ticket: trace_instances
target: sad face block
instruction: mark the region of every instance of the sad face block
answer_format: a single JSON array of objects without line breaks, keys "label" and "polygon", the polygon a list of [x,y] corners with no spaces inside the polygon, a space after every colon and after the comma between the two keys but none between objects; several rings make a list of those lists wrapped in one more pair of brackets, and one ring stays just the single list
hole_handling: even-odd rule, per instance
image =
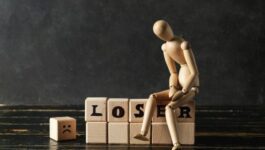
[{"label": "sad face block", "polygon": [[109,99],[108,100],[108,122],[128,122],[128,98],[111,98]]},{"label": "sad face block", "polygon": [[52,117],[54,118],[50,118],[49,123],[50,121],[50,138],[57,141],[67,140],[71,140],[76,139],[76,119],[75,119],[71,117]]}]

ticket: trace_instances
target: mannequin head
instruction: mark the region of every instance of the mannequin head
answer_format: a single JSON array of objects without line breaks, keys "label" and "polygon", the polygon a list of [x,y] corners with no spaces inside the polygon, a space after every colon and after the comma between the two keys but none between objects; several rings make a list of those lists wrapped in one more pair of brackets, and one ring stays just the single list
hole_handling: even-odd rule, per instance
[{"label": "mannequin head", "polygon": [[153,26],[153,30],[154,34],[162,40],[167,41],[169,41],[173,39],[174,38],[174,34],[171,28],[167,22],[163,20],[159,20],[155,22]]}]

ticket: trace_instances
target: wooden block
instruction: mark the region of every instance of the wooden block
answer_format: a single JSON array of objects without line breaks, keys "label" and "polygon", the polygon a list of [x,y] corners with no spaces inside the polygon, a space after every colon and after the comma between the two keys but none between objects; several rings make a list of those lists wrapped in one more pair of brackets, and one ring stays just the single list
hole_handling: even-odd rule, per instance
[{"label": "wooden block", "polygon": [[50,118],[49,123],[50,131],[50,138],[57,141],[67,140],[71,140],[76,139],[76,119],[75,119],[71,117],[52,117],[54,118]]},{"label": "wooden block", "polygon": [[[130,133],[129,131],[130,135],[129,142],[131,144],[151,144],[151,141],[143,141],[135,139],[134,136],[140,131],[142,123],[130,123]],[[151,128],[150,128],[146,137],[151,140],[151,135],[150,137],[151,133]]]},{"label": "wooden block", "polygon": [[156,123],[152,123],[152,144],[172,144],[172,143],[169,131],[166,123],[162,122],[158,122]]},{"label": "wooden block", "polygon": [[[186,104],[183,105],[178,108],[175,109],[177,120],[179,122],[195,122],[195,103],[192,99],[192,101],[190,101]],[[154,115],[152,121],[155,122],[166,122],[165,113],[165,109],[166,105],[171,101],[159,101],[158,103],[157,101],[157,106],[154,112]]]},{"label": "wooden block", "polygon": [[188,103],[181,106],[175,110],[177,119],[177,122],[195,122],[195,104],[194,100],[190,101]]},{"label": "wooden block", "polygon": [[157,101],[157,106],[156,106],[152,120],[154,122],[166,122],[165,113],[165,109],[166,105],[171,101],[165,100],[167,101],[163,100],[165,101]]},{"label": "wooden block", "polygon": [[107,142],[107,122],[86,122],[86,143],[95,143],[106,144]]},{"label": "wooden block", "polygon": [[111,144],[128,144],[129,142],[129,123],[127,122],[122,123],[120,122],[110,122],[112,123],[108,123],[108,143]]},{"label": "wooden block", "polygon": [[128,122],[128,99],[126,98],[110,98],[108,101],[108,122]]},{"label": "wooden block", "polygon": [[137,123],[141,123],[143,120],[144,112],[144,108],[146,103],[148,99],[130,99],[129,104],[129,122]]},{"label": "wooden block", "polygon": [[178,135],[179,142],[180,144],[189,145],[193,145],[195,142],[195,123],[191,123],[189,122],[187,123],[177,123],[177,127]]},{"label": "wooden block", "polygon": [[107,121],[106,117],[107,109],[106,103],[107,105],[107,98],[105,97],[87,97],[85,101],[85,121],[94,122],[105,122]]}]

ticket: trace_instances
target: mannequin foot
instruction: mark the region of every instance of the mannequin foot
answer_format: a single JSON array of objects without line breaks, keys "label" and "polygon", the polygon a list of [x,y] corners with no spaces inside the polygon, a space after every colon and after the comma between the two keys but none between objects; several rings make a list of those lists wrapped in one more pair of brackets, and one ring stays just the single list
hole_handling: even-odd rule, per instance
[{"label": "mannequin foot", "polygon": [[172,150],[175,150],[180,149],[180,144],[174,144],[174,147],[173,145]]},{"label": "mannequin foot", "polygon": [[133,137],[136,139],[144,141],[148,141],[150,140],[143,135],[139,133],[140,134],[138,134],[135,136]]}]

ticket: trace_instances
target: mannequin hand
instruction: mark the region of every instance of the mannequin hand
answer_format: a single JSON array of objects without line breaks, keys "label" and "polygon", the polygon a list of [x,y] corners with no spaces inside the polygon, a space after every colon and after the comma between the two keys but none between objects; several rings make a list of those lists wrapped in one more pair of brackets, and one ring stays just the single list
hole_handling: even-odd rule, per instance
[{"label": "mannequin hand", "polygon": [[168,105],[170,108],[174,108],[174,106],[176,102],[177,101],[170,101]]},{"label": "mannequin hand", "polygon": [[183,88],[182,90],[183,94],[186,94],[187,92],[187,90]]},{"label": "mannequin hand", "polygon": [[181,90],[177,91],[172,97],[172,100],[171,101],[173,102],[177,100],[184,95],[183,91],[179,91]]},{"label": "mannequin hand", "polygon": [[169,98],[171,99],[173,96],[177,91],[176,87],[174,86],[170,86],[169,93]]}]

